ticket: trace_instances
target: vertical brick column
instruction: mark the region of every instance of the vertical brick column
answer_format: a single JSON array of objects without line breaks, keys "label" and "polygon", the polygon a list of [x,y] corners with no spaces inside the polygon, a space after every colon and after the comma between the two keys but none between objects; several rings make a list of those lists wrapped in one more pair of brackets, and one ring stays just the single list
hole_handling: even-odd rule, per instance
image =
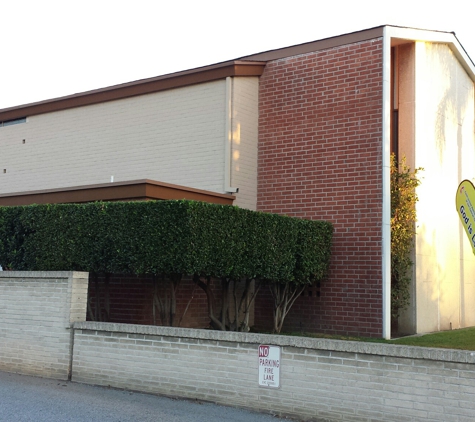
[{"label": "vertical brick column", "polygon": [[4,371],[52,378],[67,379],[69,371],[72,344],[71,327],[72,323],[86,320],[88,273],[76,272],[39,272],[1,271],[0,279],[0,370]]},{"label": "vertical brick column", "polygon": [[[331,267],[328,280],[322,283],[319,293],[300,297],[287,319],[287,328],[372,336],[379,336],[382,332],[382,245],[381,241],[382,217],[382,39],[376,39],[268,62],[260,81],[260,96],[258,176],[258,210],[303,218],[332,221],[335,228]],[[270,302],[264,296],[256,305],[256,312],[265,312]]]}]

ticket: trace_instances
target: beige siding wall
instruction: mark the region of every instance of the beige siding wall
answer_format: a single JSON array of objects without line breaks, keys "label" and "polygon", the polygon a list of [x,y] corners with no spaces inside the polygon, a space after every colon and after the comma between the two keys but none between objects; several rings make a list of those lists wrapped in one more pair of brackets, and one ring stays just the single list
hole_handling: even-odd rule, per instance
[{"label": "beige siding wall", "polygon": [[243,77],[233,79],[232,120],[231,173],[231,186],[239,188],[239,192],[236,195],[235,205],[253,210],[256,210],[257,200],[257,158],[258,136],[258,89],[259,81],[257,77]]},{"label": "beige siding wall", "polygon": [[416,242],[416,275],[415,294],[417,299],[416,318],[416,332],[422,332],[452,329],[475,325],[475,260],[460,223],[455,207],[455,194],[459,183],[464,179],[475,180],[474,94],[474,84],[449,48],[445,45],[417,42],[415,46],[415,142],[414,166],[424,168],[422,184],[418,190],[420,201],[417,206],[418,222]]},{"label": "beige siding wall", "polygon": [[223,193],[224,159],[224,144],[225,84],[223,80],[100,104],[29,117],[27,123],[0,128],[0,141],[2,152],[0,156],[0,193],[45,189],[110,182],[112,175],[115,182],[145,178]]}]

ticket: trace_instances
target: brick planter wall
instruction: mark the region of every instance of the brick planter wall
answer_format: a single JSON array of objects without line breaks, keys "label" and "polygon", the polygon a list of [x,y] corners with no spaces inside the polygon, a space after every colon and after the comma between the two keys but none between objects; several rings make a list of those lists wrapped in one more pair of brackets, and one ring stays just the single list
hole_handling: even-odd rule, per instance
[{"label": "brick planter wall", "polygon": [[0,370],[5,371],[52,378],[67,379],[69,374],[72,339],[71,324],[78,321],[85,321],[88,283],[88,274],[80,272],[37,272],[4,271],[0,273]]},{"label": "brick planter wall", "polygon": [[[475,356],[473,352],[307,338],[163,327],[85,322],[75,324],[73,381],[186,398],[210,401],[303,420],[348,421],[457,421],[472,422],[475,411]],[[260,387],[258,381],[258,347],[261,343],[281,347],[280,372],[280,389]]]},{"label": "brick planter wall", "polygon": [[[303,420],[376,421],[472,421],[475,410],[475,352],[411,347],[394,345],[235,332],[84,321],[86,309],[87,274],[72,272],[0,272],[0,370],[63,379],[70,375],[73,381],[186,398],[210,401]],[[258,350],[261,343],[280,347],[280,388],[259,387]]]}]

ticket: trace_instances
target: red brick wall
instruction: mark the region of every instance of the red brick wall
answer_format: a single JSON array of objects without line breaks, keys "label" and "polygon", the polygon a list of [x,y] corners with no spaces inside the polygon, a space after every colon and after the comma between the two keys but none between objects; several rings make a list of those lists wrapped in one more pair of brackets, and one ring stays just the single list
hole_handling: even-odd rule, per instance
[{"label": "red brick wall", "polygon": [[[154,292],[154,283],[151,276],[112,275],[109,282],[109,316],[106,312],[106,284],[104,278],[100,277],[97,284],[97,294],[95,280],[90,276],[88,293],[90,308],[87,315],[87,320],[96,320],[96,304],[98,298],[100,303],[99,311],[100,315],[97,320],[110,322],[151,325],[163,325],[157,309],[154,322],[152,303]],[[175,326],[191,328],[208,328],[210,321],[206,296],[202,289],[195,285],[190,277],[184,277],[181,281],[177,290],[176,301],[177,309]],[[158,293],[164,298],[164,292],[162,287]],[[164,286],[160,278],[158,284]]]},{"label": "red brick wall", "polygon": [[[306,293],[298,299],[287,319],[285,329],[374,336],[382,335],[382,254],[381,247],[382,207],[382,40],[378,39],[269,62],[260,81],[259,106],[258,210],[305,218],[331,221],[335,227],[331,269],[328,280],[321,283],[319,295]],[[256,321],[262,320],[260,313],[269,315],[270,297],[262,293],[256,305]]]}]

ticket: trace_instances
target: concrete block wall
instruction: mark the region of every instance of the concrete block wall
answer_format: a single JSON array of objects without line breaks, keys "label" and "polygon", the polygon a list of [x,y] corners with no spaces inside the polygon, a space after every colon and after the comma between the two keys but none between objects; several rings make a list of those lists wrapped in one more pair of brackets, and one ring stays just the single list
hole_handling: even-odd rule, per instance
[{"label": "concrete block wall", "polygon": [[[266,335],[249,333],[235,333],[162,327],[84,322],[75,324],[73,381],[202,400],[241,407],[279,415],[291,416],[303,420],[348,421],[472,421],[475,413],[475,352],[419,348],[392,345]],[[258,347],[260,343],[281,346],[280,389],[258,387]]]},{"label": "concrete block wall", "polygon": [[[268,62],[260,79],[259,102],[258,210],[311,219],[332,221],[335,228],[332,252],[332,262],[328,283],[322,283],[320,296],[300,297],[286,319],[286,329],[378,336],[382,336],[382,155],[382,86],[383,57],[382,38],[369,40]],[[255,308],[270,308],[271,304],[260,302]]]},{"label": "concrete block wall", "polygon": [[2,271],[0,275],[0,371],[11,372],[67,380],[70,369],[71,323],[86,320],[88,274],[79,272],[36,272]]}]

